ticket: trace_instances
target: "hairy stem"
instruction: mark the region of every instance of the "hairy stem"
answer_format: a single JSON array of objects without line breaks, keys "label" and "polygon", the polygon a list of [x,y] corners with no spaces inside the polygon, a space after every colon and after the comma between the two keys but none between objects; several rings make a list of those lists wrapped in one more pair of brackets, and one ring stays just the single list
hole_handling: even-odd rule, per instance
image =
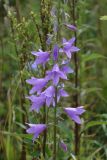
[{"label": "hairy stem", "polygon": [[[52,0],[46,1],[48,0],[41,0],[40,4],[41,6],[40,13],[42,25],[42,34],[39,34],[41,44],[43,52],[44,51],[47,49],[46,43],[47,37],[47,36],[49,32],[50,18],[51,1]],[[43,155],[45,159],[46,153],[46,148],[47,134],[47,130],[44,131],[43,144]],[[47,113],[46,106],[44,106],[44,110],[43,123],[46,124],[47,122],[48,115]],[[36,25],[38,32],[39,30],[39,29],[37,25]],[[46,69],[46,67],[44,70],[44,74]]]}]

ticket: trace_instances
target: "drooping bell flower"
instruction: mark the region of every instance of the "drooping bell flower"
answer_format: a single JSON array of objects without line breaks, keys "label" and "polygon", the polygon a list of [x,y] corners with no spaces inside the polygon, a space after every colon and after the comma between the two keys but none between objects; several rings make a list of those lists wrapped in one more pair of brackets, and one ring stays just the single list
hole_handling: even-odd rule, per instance
[{"label": "drooping bell flower", "polygon": [[67,92],[62,88],[58,90],[57,95],[57,100],[59,103],[60,97],[68,97],[69,96]]},{"label": "drooping bell flower", "polygon": [[74,70],[73,69],[69,67],[69,64],[70,60],[63,60],[62,63],[61,69],[64,73],[69,74],[70,73],[74,73]]},{"label": "drooping bell flower", "polygon": [[67,65],[63,65],[61,68],[61,72],[62,70],[65,74],[74,73],[74,70],[72,69]]},{"label": "drooping bell flower", "polygon": [[34,92],[40,93],[42,89],[46,86],[47,82],[48,81],[44,78],[39,78],[31,77],[31,79],[26,80],[27,83],[32,85],[33,86],[29,93],[31,94],[36,93]]},{"label": "drooping bell flower", "polygon": [[76,31],[77,29],[77,27],[73,25],[69,24],[65,24],[65,26],[69,29],[73,31]]},{"label": "drooping bell flower", "polygon": [[42,95],[38,96],[32,95],[25,98],[28,98],[32,103],[32,104],[30,108],[30,112],[31,111],[35,110],[37,113],[39,112],[41,107],[45,104],[45,97]]},{"label": "drooping bell flower", "polygon": [[73,45],[75,41],[75,37],[74,37],[68,41],[64,38],[63,39],[63,50],[62,48],[58,51],[60,52],[64,52],[67,56],[67,57],[71,59],[72,55],[74,52],[78,52],[80,49],[77,47],[76,47]]},{"label": "drooping bell flower", "polygon": [[[49,107],[52,103],[54,107],[55,105],[55,87],[53,86],[49,86],[45,91],[41,93],[41,96],[44,96],[46,101],[46,105]],[[61,96],[62,97],[68,97],[69,96],[67,92],[62,88],[60,89],[58,89],[57,92],[57,102],[59,102]]]},{"label": "drooping bell flower", "polygon": [[49,52],[45,52],[41,50],[39,50],[39,52],[32,51],[31,53],[37,57],[35,61],[34,60],[34,64],[38,65],[39,64],[45,65],[47,61],[49,61],[50,56]]},{"label": "drooping bell flower", "polygon": [[67,152],[67,145],[62,141],[60,143],[60,147],[65,151],[63,152]]},{"label": "drooping bell flower", "polygon": [[43,95],[46,99],[46,104],[48,107],[52,104],[54,103],[55,91],[55,90],[54,86],[49,86],[45,91],[40,94]]},{"label": "drooping bell flower", "polygon": [[53,84],[56,85],[58,84],[60,78],[66,80],[67,80],[67,78],[66,74],[62,72],[59,68],[58,64],[56,64],[52,67],[54,68],[50,71],[47,71],[47,74],[46,79],[49,80],[53,80]]},{"label": "drooping bell flower", "polygon": [[78,124],[81,124],[81,120],[79,116],[85,112],[85,108],[84,110],[83,106],[81,106],[76,108],[72,108],[68,107],[70,108],[65,108],[64,110],[70,118]]},{"label": "drooping bell flower", "polygon": [[48,127],[44,124],[28,124],[30,128],[29,128],[25,131],[29,134],[33,134],[33,143],[35,139],[39,137],[39,135]]}]

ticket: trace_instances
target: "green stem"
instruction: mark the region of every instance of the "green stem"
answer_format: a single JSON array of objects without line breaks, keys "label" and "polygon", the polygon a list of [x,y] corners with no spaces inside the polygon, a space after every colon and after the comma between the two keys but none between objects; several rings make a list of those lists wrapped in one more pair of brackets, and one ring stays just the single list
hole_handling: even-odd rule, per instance
[{"label": "green stem", "polygon": [[[45,159],[46,153],[46,146],[47,134],[47,130],[44,131],[43,145],[43,155]],[[46,106],[44,106],[44,121],[43,119],[44,124],[47,124],[47,115]]]},{"label": "green stem", "polygon": [[55,102],[54,115],[54,142],[53,155],[53,160],[56,160],[56,131],[57,119],[56,115],[57,111],[57,86],[55,89]]},{"label": "green stem", "polygon": [[[41,0],[40,2],[40,6],[41,10],[40,8],[40,13],[42,25],[42,30],[39,29],[38,25],[36,24],[37,29],[39,32],[39,36],[42,48],[43,51],[47,50],[46,42],[47,38],[47,34],[49,33],[50,23],[50,17],[51,3],[52,3],[51,0]],[[43,144],[43,154],[44,160],[46,155],[46,150],[47,134],[47,130],[44,131]],[[46,106],[44,106],[44,112],[43,123],[46,124],[47,124],[47,120],[48,116]],[[45,77],[45,73],[46,67],[44,71],[44,75]],[[39,31],[43,31],[41,32]]]}]

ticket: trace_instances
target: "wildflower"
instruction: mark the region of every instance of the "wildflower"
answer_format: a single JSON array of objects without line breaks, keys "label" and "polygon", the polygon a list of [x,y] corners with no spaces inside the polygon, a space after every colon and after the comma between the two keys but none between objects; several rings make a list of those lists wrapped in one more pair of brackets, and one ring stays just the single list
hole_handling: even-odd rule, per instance
[{"label": "wildflower", "polygon": [[[42,94],[40,95],[45,97],[46,105],[49,107],[52,103],[54,107],[55,105],[55,99],[54,101],[55,95],[55,87],[53,86],[49,86],[45,91],[41,93]],[[67,92],[63,89],[62,88],[58,90],[57,91],[57,103],[60,99],[60,97],[68,97],[69,96]]]},{"label": "wildflower", "polygon": [[54,103],[55,90],[54,86],[49,86],[45,91],[40,94],[42,95],[46,98],[45,101],[46,99],[46,104],[48,107],[53,103]]},{"label": "wildflower", "polygon": [[31,79],[26,80],[27,83],[33,85],[32,89],[30,90],[30,94],[36,93],[34,92],[40,93],[43,87],[44,88],[46,86],[47,82],[48,81],[44,78],[39,78],[31,77]]},{"label": "wildflower", "polygon": [[36,65],[40,64],[43,64],[44,66],[46,62],[49,61],[50,55],[48,52],[44,52],[41,50],[39,50],[39,52],[32,51],[31,53],[37,57],[35,61],[34,60],[34,64],[38,64]]},{"label": "wildflower", "polygon": [[68,58],[71,58],[73,53],[76,52],[78,52],[80,49],[77,47],[76,47],[73,45],[75,41],[75,37],[74,37],[68,41],[64,38],[63,39],[63,50],[62,48],[58,51],[63,52],[67,55]]},{"label": "wildflower", "polygon": [[60,143],[60,147],[66,152],[67,150],[67,146],[62,140]]},{"label": "wildflower", "polygon": [[57,97],[57,101],[61,100],[60,99],[60,97],[68,97],[69,96],[67,92],[62,88],[58,90]]},{"label": "wildflower", "polygon": [[31,111],[35,110],[37,113],[39,112],[41,107],[45,104],[45,97],[43,95],[39,96],[32,95],[25,98],[29,98],[27,99],[31,100],[32,104],[30,110]]},{"label": "wildflower", "polygon": [[63,65],[61,68],[62,71],[66,74],[73,73],[75,71],[72,69],[67,65]]},{"label": "wildflower", "polygon": [[64,110],[72,120],[79,124],[81,124],[81,120],[79,116],[86,111],[85,110],[83,107],[84,106],[79,106],[81,107],[73,108],[65,108]]},{"label": "wildflower", "polygon": [[27,124],[31,127],[27,129],[26,132],[30,134],[31,134],[35,135],[33,137],[33,141],[37,138],[39,137],[40,133],[44,131],[46,129],[46,125],[44,124]]},{"label": "wildflower", "polygon": [[65,26],[69,29],[73,31],[76,31],[77,30],[76,26],[69,24],[65,24]]},{"label": "wildflower", "polygon": [[62,72],[59,68],[58,64],[55,64],[53,67],[52,71],[47,71],[47,75],[46,78],[47,80],[51,80],[52,79],[53,80],[53,84],[56,85],[58,84],[60,78],[63,79],[67,80],[67,75],[66,77],[65,73]]}]

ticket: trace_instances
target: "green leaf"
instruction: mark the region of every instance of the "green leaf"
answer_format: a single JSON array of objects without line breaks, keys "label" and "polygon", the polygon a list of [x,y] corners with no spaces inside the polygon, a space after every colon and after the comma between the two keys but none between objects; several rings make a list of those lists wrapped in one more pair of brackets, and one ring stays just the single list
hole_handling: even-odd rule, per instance
[{"label": "green leaf", "polygon": [[91,88],[86,88],[81,90],[83,95],[85,95],[85,96],[90,93],[97,93],[98,94],[101,90],[102,92],[102,88],[93,87]]},{"label": "green leaf", "polygon": [[82,60],[86,62],[87,61],[93,60],[101,58],[106,58],[106,57],[100,54],[96,53],[91,53],[93,54],[88,54],[82,55]]},{"label": "green leaf", "polygon": [[103,125],[103,124],[107,125],[107,121],[93,121],[89,122],[85,127],[84,130],[86,130],[91,127],[99,125]]},{"label": "green leaf", "polygon": [[16,124],[21,127],[21,128],[26,129],[26,126],[19,122],[15,122],[15,124]]},{"label": "green leaf", "polygon": [[107,15],[103,15],[105,16],[100,17],[100,20],[107,20]]}]

